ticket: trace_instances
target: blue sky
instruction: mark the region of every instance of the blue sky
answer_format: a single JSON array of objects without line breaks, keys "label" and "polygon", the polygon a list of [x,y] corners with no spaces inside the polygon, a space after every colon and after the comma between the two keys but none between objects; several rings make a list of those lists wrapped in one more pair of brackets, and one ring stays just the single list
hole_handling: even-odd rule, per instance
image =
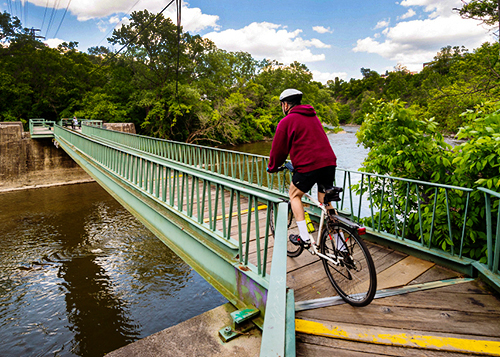
[{"label": "blue sky", "polygon": [[[359,0],[299,1],[225,0],[211,1],[191,0],[182,4],[182,24],[185,31],[212,39],[219,48],[231,51],[247,51],[256,59],[275,59],[287,65],[295,60],[305,64],[312,71],[315,80],[324,82],[337,76],[345,80],[361,77],[360,69],[364,67],[384,73],[399,64],[413,71],[421,71],[423,63],[431,60],[442,47],[449,45],[466,46],[470,51],[487,41],[496,41],[491,32],[476,21],[461,19],[452,9],[461,6],[461,0],[405,0],[399,1],[381,0],[373,1]],[[84,51],[95,45],[110,47],[106,39],[115,27],[127,22],[130,11],[147,9],[156,14],[170,2],[162,0],[0,0],[0,11],[8,11],[22,20],[23,26],[41,29],[37,34],[45,36],[47,45],[54,46],[64,41],[77,41],[79,50]],[[175,2],[163,13],[175,20]]]}]

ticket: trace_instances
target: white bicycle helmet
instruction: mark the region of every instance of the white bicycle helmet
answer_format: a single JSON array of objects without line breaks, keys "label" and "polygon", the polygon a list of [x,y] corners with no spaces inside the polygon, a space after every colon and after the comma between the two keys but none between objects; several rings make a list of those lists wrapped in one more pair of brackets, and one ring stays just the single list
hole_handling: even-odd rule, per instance
[{"label": "white bicycle helmet", "polygon": [[287,101],[300,102],[302,98],[303,93],[300,91],[296,89],[288,88],[290,89],[285,89],[281,94],[279,100],[280,98],[280,102]]}]

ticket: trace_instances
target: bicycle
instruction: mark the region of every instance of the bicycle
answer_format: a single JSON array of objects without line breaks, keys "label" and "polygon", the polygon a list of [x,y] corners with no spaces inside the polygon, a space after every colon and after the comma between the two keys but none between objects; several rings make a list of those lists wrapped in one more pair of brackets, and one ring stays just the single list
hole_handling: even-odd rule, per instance
[{"label": "bicycle", "polygon": [[[321,209],[318,231],[318,244],[310,232],[311,245],[307,250],[313,255],[317,255],[322,261],[326,274],[334,288],[343,299],[351,305],[359,307],[368,305],[373,299],[376,292],[377,280],[375,266],[369,250],[359,235],[366,234],[366,229],[339,214],[336,208],[328,210],[326,207],[328,203],[341,200],[340,195],[342,187],[325,187],[325,196],[323,204],[306,192],[305,196],[315,205]],[[288,238],[287,255],[293,258],[300,256],[305,248],[301,245],[294,245]],[[288,233],[299,234],[289,202],[288,215]],[[287,163],[279,169],[279,171],[288,170],[293,173],[293,167],[291,163]],[[274,238],[274,224],[271,218],[271,231]],[[274,210],[271,206],[272,216],[274,218]]]}]

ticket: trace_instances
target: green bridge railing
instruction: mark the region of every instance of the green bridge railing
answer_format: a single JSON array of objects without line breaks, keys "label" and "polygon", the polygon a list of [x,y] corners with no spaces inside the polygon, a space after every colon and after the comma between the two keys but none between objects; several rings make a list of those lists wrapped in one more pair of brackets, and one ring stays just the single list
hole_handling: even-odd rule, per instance
[{"label": "green bridge railing", "polygon": [[[50,129],[54,127],[55,123],[54,121],[49,121],[42,118],[32,118],[34,119],[29,119],[29,128],[30,136],[32,137],[36,136],[35,129],[35,128],[39,128]],[[41,136],[46,137],[46,134]]]},{"label": "green bridge railing", "polygon": [[[286,293],[286,276],[287,204],[275,196],[248,189],[234,182],[193,167],[188,167],[168,158],[156,156],[111,142],[103,142],[56,125],[55,137],[61,147],[119,201],[178,255],[182,258],[238,308],[244,308],[251,304],[260,310],[261,317],[253,321],[263,330],[261,356],[295,355],[294,346],[286,345],[285,340],[294,341],[286,336],[295,334],[294,315],[286,312],[293,308],[293,292]],[[270,220],[274,219],[271,208],[274,204],[276,215],[276,238],[270,242]],[[270,275],[267,256],[274,245]],[[83,126],[83,131],[96,128]]]},{"label": "green bridge railing", "polygon": [[181,163],[189,165],[199,169],[205,170],[218,175],[243,182],[250,183],[255,187],[278,190],[279,192],[286,193],[288,189],[283,179],[283,175],[275,174],[271,175],[266,172],[269,158],[265,156],[245,153],[166,140],[133,134],[92,127],[84,127],[82,132],[87,135],[100,137],[123,145]]},{"label": "green bridge railing", "polygon": [[[482,264],[476,261],[474,264],[476,268],[484,277],[491,281],[498,279],[500,267],[500,193],[483,188],[477,188],[484,193],[485,201],[485,209],[487,229],[487,264]],[[497,214],[496,225],[493,219],[492,210],[492,206],[496,209]]]},{"label": "green bridge railing", "polygon": [[[467,231],[467,223],[471,210],[485,209],[483,207],[470,207],[470,197],[472,189],[342,169],[338,167],[338,172],[342,173],[336,184],[345,188],[338,207],[344,214],[350,215],[354,219],[363,219],[364,224],[368,227],[369,237],[382,242],[417,255],[421,255],[439,263],[473,276],[481,264],[476,261],[463,256],[464,244],[469,235],[478,233]],[[269,158],[264,156],[170,141],[132,134],[96,128],[84,128],[84,133],[127,146],[219,175],[248,185],[264,192],[276,192],[285,197],[288,189],[285,178],[286,173],[268,174],[266,170]],[[498,271],[498,264],[493,263],[486,278],[496,289],[500,290],[500,275]],[[413,226],[417,226],[418,230],[409,237],[411,217]],[[451,198],[462,203],[458,208],[450,204]],[[488,254],[493,254],[490,247],[488,245]],[[485,208],[491,209],[488,201]],[[424,231],[424,222],[427,227]]]}]

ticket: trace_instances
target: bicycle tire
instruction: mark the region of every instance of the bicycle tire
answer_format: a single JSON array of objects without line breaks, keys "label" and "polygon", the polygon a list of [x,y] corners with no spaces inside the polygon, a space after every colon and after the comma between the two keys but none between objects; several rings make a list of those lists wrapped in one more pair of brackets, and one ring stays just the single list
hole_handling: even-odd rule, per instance
[{"label": "bicycle tire", "polygon": [[[294,258],[299,256],[303,251],[304,247],[300,246],[295,245],[288,239],[291,234],[299,234],[299,232],[293,213],[291,209],[290,203],[288,203],[287,235],[287,256]],[[271,215],[272,219],[270,221],[270,227],[272,234],[273,238],[275,237],[274,218],[275,217],[274,212],[274,205],[271,205]]]},{"label": "bicycle tire", "polygon": [[[334,264],[326,259],[322,259],[326,273],[331,283],[340,296],[350,305],[359,307],[368,305],[374,298],[376,291],[377,282],[375,266],[370,253],[365,243],[359,236],[356,230],[342,223],[332,223],[328,222],[322,233],[322,238],[320,244],[320,250],[322,254],[330,256],[338,265]],[[336,239],[334,233],[338,233],[340,248],[345,244],[346,249],[337,249],[335,241]]]}]

